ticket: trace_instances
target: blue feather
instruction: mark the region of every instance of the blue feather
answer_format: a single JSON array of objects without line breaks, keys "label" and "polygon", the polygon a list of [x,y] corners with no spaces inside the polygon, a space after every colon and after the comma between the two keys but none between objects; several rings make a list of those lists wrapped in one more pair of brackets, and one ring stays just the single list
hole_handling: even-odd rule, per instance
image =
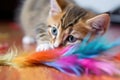
[{"label": "blue feather", "polygon": [[80,44],[73,45],[64,55],[63,53],[63,56],[76,55],[80,58],[90,58],[95,57],[101,55],[101,53],[110,49],[117,46],[120,46],[120,39],[118,39],[115,41],[111,43],[111,42],[108,43],[107,41],[109,40],[105,39],[105,36],[97,36],[96,38],[89,42],[89,37],[90,39],[91,34],[88,34],[83,40]]},{"label": "blue feather", "polygon": [[64,73],[71,74],[75,74],[79,76],[81,75],[83,71],[82,67],[81,67],[77,65],[72,64],[71,66],[66,66],[66,67],[62,64],[60,64],[56,62],[47,62],[43,64],[45,64],[45,65],[53,67],[60,71]]}]

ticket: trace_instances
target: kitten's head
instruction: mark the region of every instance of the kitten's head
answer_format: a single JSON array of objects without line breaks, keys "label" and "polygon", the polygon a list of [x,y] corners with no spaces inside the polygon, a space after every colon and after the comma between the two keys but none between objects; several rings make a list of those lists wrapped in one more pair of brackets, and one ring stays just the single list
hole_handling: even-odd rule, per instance
[{"label": "kitten's head", "polygon": [[110,18],[108,14],[106,13],[94,16],[89,13],[85,10],[79,7],[69,3],[64,0],[51,0],[51,8],[49,13],[48,22],[49,29],[48,31],[51,38],[51,44],[55,47],[70,45],[78,43],[80,43],[85,36],[90,32],[92,32],[92,36],[90,37],[92,37],[98,34],[102,34],[105,33],[108,27],[110,22]]}]

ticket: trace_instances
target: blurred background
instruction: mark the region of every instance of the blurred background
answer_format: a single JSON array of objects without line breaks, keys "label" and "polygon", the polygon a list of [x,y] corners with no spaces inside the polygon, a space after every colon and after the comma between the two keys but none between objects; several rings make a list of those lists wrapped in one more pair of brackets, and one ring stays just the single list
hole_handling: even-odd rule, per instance
[{"label": "blurred background", "polygon": [[78,3],[77,4],[83,7],[91,10],[97,13],[99,13],[110,12],[111,14],[111,21],[115,23],[120,23],[120,0],[74,0]]},{"label": "blurred background", "polygon": [[16,9],[19,3],[19,0],[0,0],[0,21],[7,20],[13,20]]},{"label": "blurred background", "polygon": [[[101,13],[110,11],[112,14],[111,13],[112,22],[119,23],[120,23],[120,0],[74,0],[78,3],[77,4],[83,7],[91,10],[97,13]],[[24,0],[0,0],[0,20],[14,20],[14,17],[17,12],[20,7],[21,3],[23,3]]]}]

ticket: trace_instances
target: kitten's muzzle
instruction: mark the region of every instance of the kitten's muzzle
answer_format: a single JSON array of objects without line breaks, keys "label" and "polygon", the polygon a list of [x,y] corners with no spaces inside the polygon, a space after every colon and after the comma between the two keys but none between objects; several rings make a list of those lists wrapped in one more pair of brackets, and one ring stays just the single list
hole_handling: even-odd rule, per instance
[{"label": "kitten's muzzle", "polygon": [[54,43],[53,45],[55,48],[64,46],[64,44],[62,43],[56,43],[58,42]]}]

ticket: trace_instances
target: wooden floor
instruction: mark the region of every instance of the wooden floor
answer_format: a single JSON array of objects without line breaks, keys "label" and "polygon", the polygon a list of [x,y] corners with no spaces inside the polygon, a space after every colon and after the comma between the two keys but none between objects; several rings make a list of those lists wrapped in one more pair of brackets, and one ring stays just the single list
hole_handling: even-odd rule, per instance
[{"label": "wooden floor", "polygon": [[[111,77],[106,75],[96,76],[91,75],[89,76],[84,76],[84,75],[82,76],[68,75],[60,72],[55,69],[46,67],[46,66],[33,67],[20,69],[16,69],[11,67],[1,66],[0,67],[0,80],[120,80],[120,77]],[[15,46],[21,50],[26,51],[34,51],[35,49],[35,44],[33,45],[22,45],[21,41],[22,39],[23,33],[19,27],[15,24],[11,22],[1,22],[0,25],[0,54],[4,54],[10,47]],[[112,24],[109,30],[108,31],[107,35],[109,40],[113,40],[118,38],[119,36],[120,38],[120,24]],[[116,50],[120,52],[120,48],[119,48]]]}]

